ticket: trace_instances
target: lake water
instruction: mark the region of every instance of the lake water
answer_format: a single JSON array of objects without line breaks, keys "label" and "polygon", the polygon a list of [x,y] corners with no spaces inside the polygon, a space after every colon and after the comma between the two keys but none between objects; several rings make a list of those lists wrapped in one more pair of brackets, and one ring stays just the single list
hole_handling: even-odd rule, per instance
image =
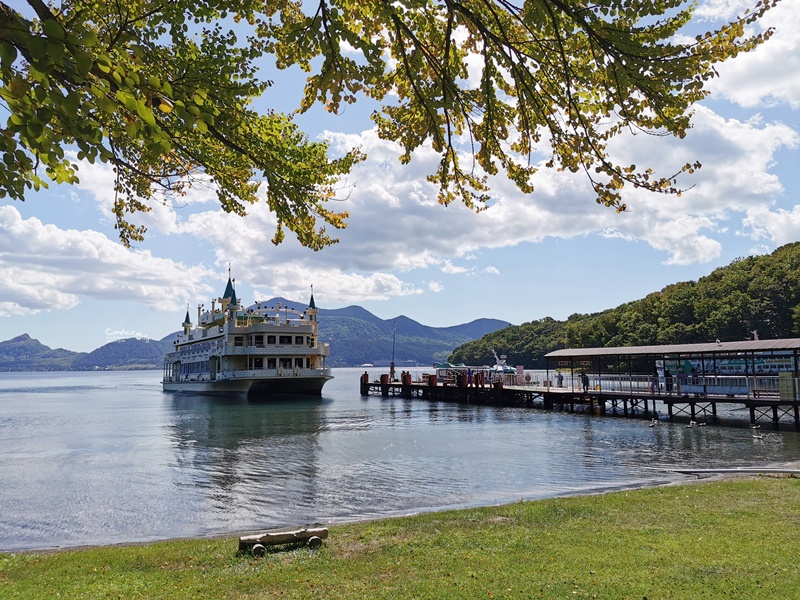
[{"label": "lake water", "polygon": [[360,396],[358,382],[362,369],[336,369],[321,398],[298,397],[281,402],[251,402],[246,399],[163,393],[160,384],[160,372],[0,373],[0,551],[115,543],[242,532],[312,523],[331,523],[455,507],[493,504],[681,480],[671,469],[778,465],[800,460],[800,433],[763,429],[758,440],[747,427],[687,427],[682,423],[666,423],[650,428],[646,421],[511,408],[503,408]]}]

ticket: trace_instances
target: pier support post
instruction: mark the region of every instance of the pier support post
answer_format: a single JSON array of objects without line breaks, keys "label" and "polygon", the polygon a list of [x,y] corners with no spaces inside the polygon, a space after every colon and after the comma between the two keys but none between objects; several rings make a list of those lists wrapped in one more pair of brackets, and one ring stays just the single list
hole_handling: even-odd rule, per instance
[{"label": "pier support post", "polygon": [[503,393],[503,381],[496,381],[493,385],[493,396],[495,401],[499,403],[502,399]]},{"label": "pier support post", "polygon": [[429,397],[434,400],[438,400],[438,383],[436,374],[431,374],[429,377]]},{"label": "pier support post", "polygon": [[389,393],[389,374],[384,374],[380,376],[380,380],[381,394],[384,397],[388,397]]},{"label": "pier support post", "polygon": [[361,376],[360,381],[360,392],[362,396],[369,395],[369,377],[368,372],[365,371],[363,375]]},{"label": "pier support post", "polygon": [[401,376],[401,397],[405,399],[410,399],[412,396],[411,380],[412,378],[410,372],[403,372]]}]

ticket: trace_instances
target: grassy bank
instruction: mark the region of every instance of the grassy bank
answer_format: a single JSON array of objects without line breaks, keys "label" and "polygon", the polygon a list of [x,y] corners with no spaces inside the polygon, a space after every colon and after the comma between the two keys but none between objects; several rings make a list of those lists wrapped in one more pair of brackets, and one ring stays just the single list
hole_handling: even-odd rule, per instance
[{"label": "grassy bank", "polygon": [[797,598],[800,585],[800,478],[778,477],[688,484],[591,496],[556,499],[469,510],[453,511],[334,527],[321,550],[297,548],[272,552],[263,558],[237,554],[237,539],[174,541],[138,546],[93,548],[52,553],[0,554],[0,597],[7,598],[352,598],[749,598]]}]

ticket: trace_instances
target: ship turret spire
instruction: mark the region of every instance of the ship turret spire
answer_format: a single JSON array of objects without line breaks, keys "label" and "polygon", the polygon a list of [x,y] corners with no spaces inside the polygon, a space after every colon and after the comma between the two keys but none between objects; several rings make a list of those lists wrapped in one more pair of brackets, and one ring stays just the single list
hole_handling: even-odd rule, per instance
[{"label": "ship turret spire", "polygon": [[308,308],[316,310],[316,308],[313,293],[313,283],[311,286],[311,296]]},{"label": "ship turret spire", "polygon": [[237,306],[238,304],[238,300],[236,296],[235,289],[233,289],[231,293],[231,306]]},{"label": "ship turret spire", "polygon": [[182,326],[184,330],[184,335],[188,335],[188,334],[192,327],[192,323],[190,319],[189,312],[189,306],[187,302],[187,308],[185,318],[183,324],[182,322]]},{"label": "ship turret spire", "polygon": [[229,276],[225,290],[222,298],[226,298],[230,299],[234,297],[235,294],[232,280]]},{"label": "ship turret spire", "polygon": [[313,333],[313,337],[315,340],[318,334],[317,323],[317,318],[318,310],[315,304],[313,293],[313,284],[311,287],[311,296],[306,314],[308,315],[308,319],[312,324],[314,328]]},{"label": "ship turret spire", "polygon": [[235,291],[235,289],[231,283],[231,281],[229,278],[229,284],[231,287],[230,302],[227,306],[228,310],[228,320],[233,322],[236,327],[236,323],[237,313],[239,308],[238,304],[239,304]]},{"label": "ship turret spire", "polygon": [[230,264],[229,262],[228,271],[228,278],[226,287],[223,295],[219,298],[220,306],[220,310],[225,316],[225,320],[235,315],[235,313],[231,311],[231,307],[236,306],[237,302],[234,287],[235,279],[231,279]]}]

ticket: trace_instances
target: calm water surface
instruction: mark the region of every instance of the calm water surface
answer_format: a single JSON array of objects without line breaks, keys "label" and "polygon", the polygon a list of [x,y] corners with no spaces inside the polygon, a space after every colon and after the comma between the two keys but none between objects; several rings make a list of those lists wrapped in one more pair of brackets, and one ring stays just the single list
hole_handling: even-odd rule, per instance
[{"label": "calm water surface", "polygon": [[251,402],[246,399],[163,393],[160,387],[160,372],[0,373],[0,551],[126,542],[236,532],[317,522],[325,523],[466,506],[491,504],[663,482],[680,478],[671,469],[783,464],[800,459],[800,434],[762,429],[763,437],[756,440],[747,427],[687,427],[679,422],[649,428],[646,421],[546,412],[528,409],[498,408],[359,396],[358,378],[363,369],[338,369],[319,399],[292,397],[280,402]]}]

